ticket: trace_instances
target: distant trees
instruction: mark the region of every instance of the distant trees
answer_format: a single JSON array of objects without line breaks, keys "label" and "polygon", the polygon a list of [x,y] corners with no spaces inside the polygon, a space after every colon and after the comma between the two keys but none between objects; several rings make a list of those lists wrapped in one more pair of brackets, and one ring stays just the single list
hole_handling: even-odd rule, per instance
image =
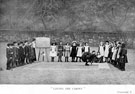
[{"label": "distant trees", "polygon": [[[37,19],[41,21],[44,27],[44,31],[45,30],[49,29],[47,23],[48,22],[53,22],[51,23],[58,21],[56,20],[64,16],[67,22],[68,23],[57,29],[63,30],[66,30],[67,28],[72,29],[81,29],[82,27],[86,29],[90,29],[94,31],[98,28],[98,25],[96,24],[100,24],[99,22],[101,21],[114,32],[121,32],[121,26],[124,24],[128,17],[128,13],[133,9],[135,9],[135,0],[13,0],[12,2],[16,3],[16,5],[11,7],[11,0],[0,0],[0,4],[3,4],[9,2],[9,4],[4,4],[10,6],[12,9],[14,6],[13,12],[11,11],[6,12],[4,9],[6,8],[5,5],[3,9],[0,5],[0,13],[4,12],[5,13],[12,13],[11,18],[16,18],[12,15],[18,15],[21,10],[19,7],[18,2],[20,5],[20,6],[24,5],[22,8],[25,8],[26,12],[25,11],[24,15],[20,16],[21,19],[20,24],[25,26],[27,24],[21,22],[22,21],[23,22],[24,19],[28,17],[28,15],[32,15],[31,18],[34,16]],[[11,27],[14,27],[14,21],[11,20]],[[29,8],[25,7],[25,3],[26,4],[28,4]],[[17,22],[19,22],[18,19],[15,24],[16,25],[18,26]],[[32,21],[29,25],[33,24]],[[10,18],[7,19],[10,20]],[[23,9],[22,10],[24,13]]]}]

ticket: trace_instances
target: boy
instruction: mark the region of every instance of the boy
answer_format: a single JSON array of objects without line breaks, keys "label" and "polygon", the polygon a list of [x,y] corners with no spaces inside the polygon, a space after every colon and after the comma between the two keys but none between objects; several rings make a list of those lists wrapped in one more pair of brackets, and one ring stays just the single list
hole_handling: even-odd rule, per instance
[{"label": "boy", "polygon": [[29,52],[28,41],[25,41],[24,51],[25,55],[25,63],[28,64],[29,64]]},{"label": "boy", "polygon": [[24,65],[25,54],[24,53],[23,42],[20,42],[19,45],[19,65]]},{"label": "boy", "polygon": [[7,46],[6,51],[7,63],[7,68],[5,69],[10,70],[12,68],[13,58],[13,51],[12,44],[8,43]]},{"label": "boy", "polygon": [[19,43],[15,42],[12,44],[14,45],[13,50],[13,67],[15,67],[19,66],[19,60],[18,62],[19,58],[19,54],[18,49],[19,49],[18,44]]}]

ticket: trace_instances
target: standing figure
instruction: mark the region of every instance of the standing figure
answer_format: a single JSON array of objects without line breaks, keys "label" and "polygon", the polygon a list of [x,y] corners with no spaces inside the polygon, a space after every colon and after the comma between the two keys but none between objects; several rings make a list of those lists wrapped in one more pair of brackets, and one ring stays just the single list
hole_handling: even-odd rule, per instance
[{"label": "standing figure", "polygon": [[24,51],[25,53],[25,64],[29,64],[29,48],[28,41],[25,41]]},{"label": "standing figure", "polygon": [[13,51],[13,67],[15,67],[19,66],[19,55],[18,48],[19,50],[18,43],[16,42],[12,43],[14,44]]},{"label": "standing figure", "polygon": [[23,42],[20,42],[19,45],[19,50],[18,48],[19,56],[19,65],[24,65],[25,54],[23,46]]},{"label": "standing figure", "polygon": [[58,46],[58,62],[62,62],[62,59],[64,48],[62,44],[62,42],[60,42],[60,44]]},{"label": "standing figure", "polygon": [[28,45],[28,53],[29,63],[33,63],[34,52],[32,46],[32,44],[29,40]]},{"label": "standing figure", "polygon": [[88,44],[89,43],[85,43],[84,50],[84,52],[89,52],[90,54],[90,48]]},{"label": "standing figure", "polygon": [[98,53],[99,63],[103,63],[103,60],[105,52],[105,48],[103,42],[100,42],[100,44],[98,48]]},{"label": "standing figure", "polygon": [[32,43],[33,55],[33,59],[32,60],[33,62],[36,61],[36,52],[35,47],[36,49],[36,42],[35,44],[36,40],[34,39],[33,38]]},{"label": "standing figure", "polygon": [[50,48],[50,52],[51,62],[54,62],[54,59],[57,55],[57,50],[55,42],[54,44],[53,42]]},{"label": "standing figure", "polygon": [[111,63],[112,61],[112,55],[113,55],[112,51],[113,43],[111,41],[109,44],[109,49],[108,62]]},{"label": "standing figure", "polygon": [[116,59],[116,64],[114,66],[116,67],[120,67],[120,57],[121,45],[122,47],[121,42],[118,41],[117,44],[117,51],[118,49]]},{"label": "standing figure", "polygon": [[12,68],[13,58],[13,51],[12,44],[8,43],[7,45],[6,52],[7,61],[7,65],[6,69],[9,70]]},{"label": "standing figure", "polygon": [[105,46],[105,52],[104,57],[105,55],[105,61],[108,62],[109,50],[110,44],[109,46],[109,41],[106,41]]},{"label": "standing figure", "polygon": [[114,41],[112,49],[112,64],[116,66],[117,63],[116,60],[117,53],[118,51],[116,43]]},{"label": "standing figure", "polygon": [[77,47],[76,42],[73,42],[72,45],[71,50],[71,54],[70,55],[72,58],[72,62],[75,62],[75,58],[77,54]]},{"label": "standing figure", "polygon": [[64,50],[65,62],[69,62],[69,60],[68,60],[70,56],[70,50],[71,46],[70,48],[69,43],[67,43],[64,48]]},{"label": "standing figure", "polygon": [[79,62],[81,62],[83,52],[83,48],[81,42],[77,48],[77,53],[76,62],[78,62],[78,58],[79,58]]},{"label": "standing figure", "polygon": [[125,43],[122,43],[121,50],[119,56],[120,54],[120,57],[119,64],[120,62],[119,66],[120,64],[119,68],[123,71],[125,71],[125,63],[128,63],[127,54],[127,50],[125,46]]}]

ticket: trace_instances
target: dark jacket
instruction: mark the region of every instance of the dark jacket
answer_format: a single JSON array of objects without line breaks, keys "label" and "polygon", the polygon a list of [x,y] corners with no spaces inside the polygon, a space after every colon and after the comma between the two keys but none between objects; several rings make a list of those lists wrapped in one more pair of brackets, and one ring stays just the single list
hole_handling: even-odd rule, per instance
[{"label": "dark jacket", "polygon": [[64,47],[61,45],[59,45],[58,48],[58,56],[62,56],[63,55]]},{"label": "dark jacket", "polygon": [[13,48],[6,48],[6,55],[7,59],[12,59],[13,57]]},{"label": "dark jacket", "polygon": [[121,60],[118,62],[123,63],[128,63],[127,54],[127,49],[126,48],[122,48],[119,54],[120,56],[119,60]]}]

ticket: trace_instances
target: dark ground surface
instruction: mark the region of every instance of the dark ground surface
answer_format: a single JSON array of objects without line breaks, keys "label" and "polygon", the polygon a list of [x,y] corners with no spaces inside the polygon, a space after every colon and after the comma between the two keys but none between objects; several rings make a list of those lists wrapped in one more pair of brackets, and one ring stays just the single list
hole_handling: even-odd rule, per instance
[{"label": "dark ground surface", "polygon": [[[95,63],[91,66],[84,66],[84,63],[76,62],[78,63],[67,62],[69,63],[61,62],[63,63],[55,62],[36,62],[32,64],[27,65],[20,67],[14,69],[9,71],[5,70],[6,59],[5,56],[5,51],[4,47],[5,43],[0,43],[0,67],[2,67],[3,71],[0,71],[0,84],[135,84],[135,62],[134,64],[135,58],[135,51],[130,49],[128,51],[128,55],[129,63],[126,64],[126,71],[121,71],[109,64],[105,63],[103,63],[99,64]],[[94,47],[90,49],[98,49]]]}]

